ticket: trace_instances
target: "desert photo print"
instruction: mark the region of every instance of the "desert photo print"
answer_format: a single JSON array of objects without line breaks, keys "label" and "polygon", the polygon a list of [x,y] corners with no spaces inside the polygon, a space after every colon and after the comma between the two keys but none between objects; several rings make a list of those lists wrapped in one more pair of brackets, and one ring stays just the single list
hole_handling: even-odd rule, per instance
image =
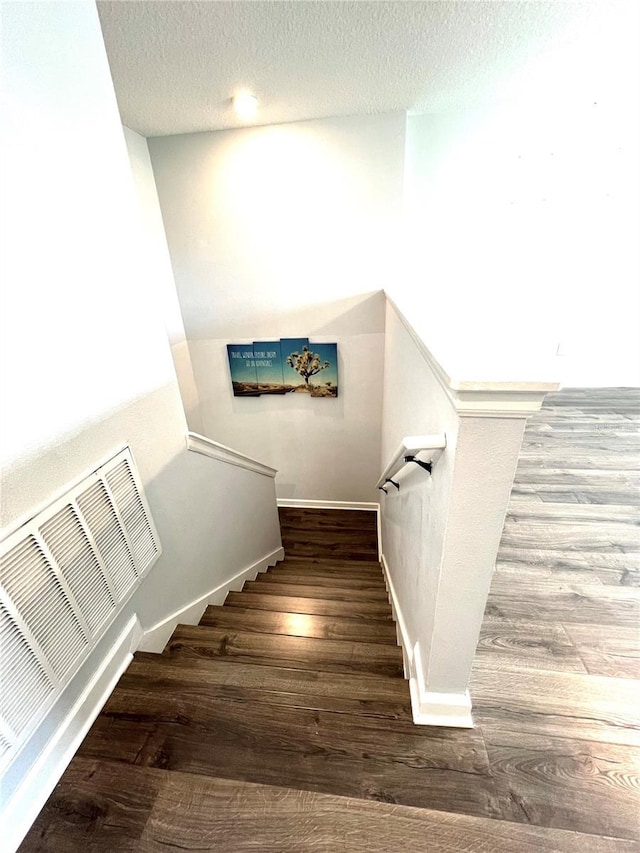
[{"label": "desert photo print", "polygon": [[305,393],[314,398],[338,398],[338,356],[336,343],[311,343],[308,338],[281,338],[280,340],[256,341],[249,344],[227,344],[227,350],[232,387],[234,396],[252,396],[295,393]]}]

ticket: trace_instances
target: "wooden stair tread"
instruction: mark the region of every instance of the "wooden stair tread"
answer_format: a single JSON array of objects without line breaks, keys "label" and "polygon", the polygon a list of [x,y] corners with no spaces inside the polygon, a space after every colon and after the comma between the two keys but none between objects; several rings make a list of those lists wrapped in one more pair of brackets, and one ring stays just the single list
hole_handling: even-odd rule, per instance
[{"label": "wooden stair tread", "polygon": [[224,659],[259,661],[265,664],[302,668],[315,668],[340,672],[365,671],[399,677],[403,676],[402,655],[400,648],[377,643],[366,643],[349,641],[294,637],[283,635],[262,634],[201,626],[180,625],[176,629],[163,654],[186,657],[220,657]]},{"label": "wooden stair tread", "polygon": [[200,621],[201,625],[291,636],[360,641],[396,645],[396,632],[393,624],[352,619],[344,617],[332,617],[293,613],[269,612],[252,609],[231,608],[224,606],[208,606]]},{"label": "wooden stair tread", "polygon": [[268,577],[278,577],[284,581],[288,579],[292,582],[296,582],[295,578],[317,578],[321,584],[331,583],[337,586],[345,585],[349,586],[353,583],[363,587],[367,585],[386,589],[382,572],[362,574],[346,571],[341,573],[330,571],[326,571],[321,568],[309,567],[273,567],[262,573]]},{"label": "wooden stair tread", "polygon": [[304,557],[299,557],[287,554],[284,559],[278,563],[278,565],[307,566],[315,565],[330,569],[355,569],[359,571],[381,571],[381,564],[378,559],[372,560],[351,560],[344,558],[331,558],[327,557],[323,558],[314,556]]},{"label": "wooden stair tread", "polygon": [[[325,545],[325,550],[321,553],[327,556],[333,557],[346,556],[353,559],[361,559],[369,561],[376,558],[377,554],[377,549],[355,544],[350,541],[348,547],[340,545],[340,542],[332,539],[331,545]],[[309,534],[304,541],[298,541],[294,544],[283,537],[282,543],[286,553],[303,557],[317,554],[321,548],[320,544],[325,534],[320,534],[314,538]]]},{"label": "wooden stair tread", "polygon": [[326,598],[322,599],[260,594],[247,591],[241,592],[230,592],[225,600],[225,606],[231,607],[254,608],[275,612],[284,612],[305,613],[313,615],[338,616],[344,616],[355,619],[359,618],[378,621],[391,622],[391,610],[387,602],[363,601],[337,601]]},{"label": "wooden stair tread", "polygon": [[257,697],[262,690],[270,690],[283,693],[304,693],[317,696],[339,697],[376,702],[405,702],[409,696],[407,680],[371,673],[347,673],[266,665],[262,663],[245,663],[217,658],[173,658],[152,653],[136,652],[133,660],[123,677],[146,673],[149,677],[166,679],[171,682],[183,680],[195,682],[213,688],[224,685],[255,689]]},{"label": "wooden stair tread", "polygon": [[351,565],[345,566],[337,564],[327,565],[324,563],[308,563],[302,562],[298,563],[283,561],[274,566],[270,567],[267,571],[268,573],[279,572],[295,572],[303,574],[319,574],[331,578],[339,579],[342,577],[347,577],[366,581],[373,579],[383,579],[384,577],[381,566],[366,566],[360,569]]},{"label": "wooden stair tread", "polygon": [[281,582],[275,583],[267,583],[256,581],[246,581],[243,590],[261,594],[271,594],[280,596],[305,597],[316,599],[325,598],[338,601],[375,602],[388,602],[385,590],[367,590],[305,584],[298,584]]},{"label": "wooden stair tread", "polygon": [[[117,689],[143,691],[151,700],[155,691],[164,694],[176,693],[186,701],[198,702],[213,699],[226,702],[229,714],[242,714],[245,707],[258,704],[303,709],[349,715],[363,723],[371,719],[376,720],[378,727],[391,723],[396,727],[402,722],[408,732],[414,728],[408,688],[394,696],[388,683],[401,681],[380,675],[381,682],[375,681],[376,676],[367,675],[357,685],[347,685],[334,682],[297,682],[289,673],[303,673],[308,671],[237,663],[237,668],[248,667],[267,672],[231,673],[232,677],[225,677],[225,673],[233,664],[222,664],[212,670],[207,667],[167,665],[165,661],[163,667],[138,661],[121,679]],[[275,678],[268,678],[268,672],[276,672]],[[326,673],[331,676],[341,673]]]},{"label": "wooden stair tread", "polygon": [[310,574],[318,574],[327,575],[327,577],[334,577],[361,578],[366,581],[369,578],[379,578],[383,577],[381,566],[364,566],[360,569],[355,565],[344,566],[340,564],[312,563],[301,560],[298,562],[284,560],[266,571],[273,572],[307,572]]},{"label": "wooden stair tread", "polygon": [[259,573],[256,579],[257,583],[283,583],[306,584],[314,586],[327,586],[331,588],[339,588],[353,590],[373,590],[387,596],[387,591],[382,576],[375,578],[367,578],[363,579],[346,577],[335,578],[321,574],[317,574],[301,570],[297,572],[282,572],[276,571]]}]

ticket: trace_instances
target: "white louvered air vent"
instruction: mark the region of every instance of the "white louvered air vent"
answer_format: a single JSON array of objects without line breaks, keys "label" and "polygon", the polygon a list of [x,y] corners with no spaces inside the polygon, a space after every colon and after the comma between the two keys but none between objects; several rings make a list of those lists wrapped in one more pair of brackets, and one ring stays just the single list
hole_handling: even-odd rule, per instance
[{"label": "white louvered air vent", "polygon": [[0,767],[9,762],[97,642],[121,606],[160,554],[160,542],[139,483],[130,451],[125,449],[0,543]]}]

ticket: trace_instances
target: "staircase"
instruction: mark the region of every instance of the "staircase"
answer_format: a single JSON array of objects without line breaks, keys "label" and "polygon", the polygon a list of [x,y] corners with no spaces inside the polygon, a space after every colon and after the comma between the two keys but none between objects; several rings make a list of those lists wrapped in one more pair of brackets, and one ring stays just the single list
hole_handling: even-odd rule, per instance
[{"label": "staircase", "polygon": [[[635,740],[631,672],[619,677],[632,664],[615,623],[629,606],[635,550],[604,544],[632,526],[628,487],[637,475],[611,468],[608,434],[600,447],[590,447],[568,399],[559,399],[527,431],[474,671],[475,730],[415,727],[383,576],[377,559],[376,515],[370,512],[281,509],[281,526],[286,559],[227,597],[224,606],[208,607],[198,626],[179,625],[161,656],[138,652],[24,842],[21,851],[154,851],[181,850],[277,853],[393,853],[405,848],[417,851],[632,851],[638,827],[632,770]],[[588,413],[584,422],[615,424],[623,448],[633,443],[630,415],[594,418]],[[589,646],[589,619],[606,651]],[[563,508],[551,524],[550,504],[558,498]],[[590,586],[591,592],[575,595],[568,582]],[[605,596],[600,611],[594,583]]]}]

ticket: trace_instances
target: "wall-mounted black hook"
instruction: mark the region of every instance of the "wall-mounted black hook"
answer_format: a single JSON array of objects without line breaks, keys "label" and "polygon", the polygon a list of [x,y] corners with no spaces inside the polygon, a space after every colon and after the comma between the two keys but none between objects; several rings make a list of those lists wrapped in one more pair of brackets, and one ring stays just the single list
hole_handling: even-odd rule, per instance
[{"label": "wall-mounted black hook", "polygon": [[390,483],[395,486],[398,491],[399,491],[400,487],[398,483],[390,478],[385,479],[385,483]]},{"label": "wall-mounted black hook", "polygon": [[432,462],[425,462],[416,458],[415,456],[405,456],[405,463],[413,462],[431,474],[432,470]]}]

